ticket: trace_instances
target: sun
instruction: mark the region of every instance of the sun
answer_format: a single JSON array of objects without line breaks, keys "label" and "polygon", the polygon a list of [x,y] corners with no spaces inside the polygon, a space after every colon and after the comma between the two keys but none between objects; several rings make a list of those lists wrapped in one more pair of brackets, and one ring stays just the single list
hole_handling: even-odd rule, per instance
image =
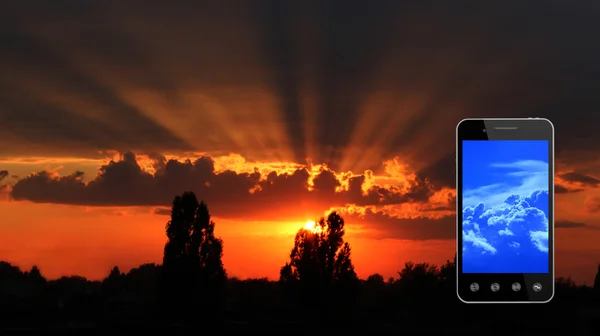
[{"label": "sun", "polygon": [[321,227],[317,225],[315,221],[308,221],[304,224],[303,229],[304,229],[311,232],[316,233],[321,231]]}]

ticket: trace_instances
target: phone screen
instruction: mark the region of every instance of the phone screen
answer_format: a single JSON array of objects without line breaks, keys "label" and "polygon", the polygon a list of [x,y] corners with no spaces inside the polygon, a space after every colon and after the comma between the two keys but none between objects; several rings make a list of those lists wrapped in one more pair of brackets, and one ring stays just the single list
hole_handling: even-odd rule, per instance
[{"label": "phone screen", "polygon": [[553,126],[549,121],[534,119],[481,119],[464,121],[457,127],[457,294],[463,302],[547,302],[553,297],[554,287],[553,220]]},{"label": "phone screen", "polygon": [[463,149],[462,192],[462,273],[547,273],[549,269],[548,247],[549,233],[548,228],[549,222],[548,171],[549,173],[548,140],[465,140],[462,145]]}]

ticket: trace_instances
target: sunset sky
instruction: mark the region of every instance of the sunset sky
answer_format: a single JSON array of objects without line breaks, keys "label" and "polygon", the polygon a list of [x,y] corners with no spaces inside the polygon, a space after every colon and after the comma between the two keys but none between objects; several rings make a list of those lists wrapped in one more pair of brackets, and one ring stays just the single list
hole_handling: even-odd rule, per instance
[{"label": "sunset sky", "polygon": [[216,233],[224,239],[224,264],[230,276],[276,278],[292,247],[295,231],[333,209],[343,212],[357,274],[363,278],[377,271],[387,277],[396,275],[406,261],[441,263],[455,255],[454,178],[455,124],[464,117],[548,117],[556,128],[556,270],[558,276],[571,276],[578,282],[592,282],[600,256],[600,84],[599,3],[595,1],[552,1],[534,6],[522,1],[474,2],[438,2],[434,8],[420,2],[386,1],[182,1],[170,6],[165,2],[53,1],[4,1],[0,6],[0,258],[26,268],[36,264],[48,278],[75,273],[93,279],[103,278],[115,264],[125,270],[146,262],[161,262],[170,203],[175,195],[190,190],[206,201],[217,224]]}]

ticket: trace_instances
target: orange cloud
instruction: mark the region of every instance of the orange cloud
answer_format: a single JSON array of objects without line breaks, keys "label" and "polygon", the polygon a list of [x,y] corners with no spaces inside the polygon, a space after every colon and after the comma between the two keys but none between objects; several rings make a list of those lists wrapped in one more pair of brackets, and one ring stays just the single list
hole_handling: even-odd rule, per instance
[{"label": "orange cloud", "polygon": [[[194,191],[209,204],[215,215],[222,218],[235,218],[271,220],[284,220],[292,218],[311,218],[326,211],[337,209],[347,214],[349,223],[356,229],[367,231],[375,237],[412,237],[416,239],[450,239],[453,231],[447,228],[454,215],[456,197],[455,190],[441,183],[435,184],[397,157],[384,161],[382,173],[376,174],[369,170],[362,173],[337,172],[323,164],[300,164],[280,162],[252,162],[237,154],[216,157],[191,153],[187,156],[177,155],[120,153],[105,150],[106,159],[98,160],[98,172],[90,176],[78,171],[64,175],[64,169],[43,170],[20,179],[8,181],[9,172],[2,173],[6,182],[1,191],[7,198],[43,203],[57,203],[90,206],[115,206],[119,207],[154,206],[156,214],[169,215],[168,207],[174,196],[186,190]],[[596,187],[594,176],[570,172],[557,174],[557,182],[570,192]],[[588,197],[585,206],[590,212],[594,212],[597,200]],[[131,210],[119,208],[123,213]]]},{"label": "orange cloud", "polygon": [[600,185],[600,180],[595,177],[594,176],[576,171],[569,171],[565,172],[557,172],[555,175],[555,193],[559,194],[578,193],[583,191],[587,188],[598,188]]},{"label": "orange cloud", "polygon": [[[370,170],[360,174],[349,172],[338,173],[324,165],[303,165],[268,162],[248,162],[239,155],[218,157],[202,156],[192,159],[172,156],[168,158],[161,155],[138,155],[128,152],[116,159],[115,155],[99,167],[97,176],[87,179],[81,171],[62,176],[59,171],[41,171],[20,179],[11,186],[10,195],[15,200],[24,200],[41,203],[55,203],[88,206],[156,206],[155,214],[169,214],[167,207],[175,195],[190,189],[208,203],[215,216],[222,218],[242,218],[281,219],[304,216],[298,212],[307,211],[312,214],[331,208],[340,207],[348,209],[352,207],[361,212],[360,223],[364,222],[364,216],[369,216],[369,220],[381,220],[380,216],[386,216],[386,222],[399,220],[401,226],[421,218],[440,219],[452,212],[453,192],[446,187],[439,188],[428,182],[396,158],[385,163],[386,174],[376,175]],[[390,225],[387,230],[394,231],[394,227]]]},{"label": "orange cloud", "polygon": [[600,179],[597,178],[591,175],[575,171],[571,171],[569,172],[565,172],[557,174],[557,178],[560,182],[565,183],[572,186],[596,188],[600,186]]},{"label": "orange cloud", "polygon": [[[85,182],[83,173],[77,172],[61,176],[57,170],[39,172],[18,180],[14,185],[13,196],[17,199],[29,200],[37,202],[52,202],[72,204],[109,205],[167,205],[171,197],[159,194],[177,193],[187,188],[198,189],[199,194],[220,201],[226,200],[230,202],[260,200],[271,197],[295,198],[319,201],[324,196],[331,197],[330,201],[341,204],[391,204],[427,200],[434,187],[412,173],[396,172],[392,175],[375,176],[369,171],[359,175],[348,172],[338,173],[324,165],[303,166],[298,164],[247,162],[238,155],[219,157],[201,156],[193,160],[164,157],[160,155],[137,155],[127,152],[119,160],[112,159],[100,167],[97,177]],[[135,194],[137,189],[143,189],[144,194]],[[365,189],[367,181],[369,186]]]}]

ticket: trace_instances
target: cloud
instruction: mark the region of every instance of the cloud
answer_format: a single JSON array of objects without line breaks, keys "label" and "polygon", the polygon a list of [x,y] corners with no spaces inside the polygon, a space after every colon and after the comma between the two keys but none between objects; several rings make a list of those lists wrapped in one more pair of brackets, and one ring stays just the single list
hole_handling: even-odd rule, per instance
[{"label": "cloud", "polygon": [[555,177],[555,193],[560,194],[576,193],[584,191],[587,188],[598,188],[600,185],[600,180],[590,175],[581,172],[573,171],[562,173],[557,173]]},{"label": "cloud", "polygon": [[[590,43],[600,26],[596,1],[583,0],[576,7],[563,3],[546,10],[518,1],[459,3],[443,7],[423,3],[409,5],[401,1],[373,2],[346,1],[342,8],[320,2],[236,1],[236,11],[230,11],[231,3],[198,1],[169,6],[157,2],[141,6],[104,2],[82,5],[35,0],[2,5],[1,11],[12,19],[0,21],[0,32],[4,38],[0,50],[3,73],[0,82],[0,154],[5,158],[29,156],[67,156],[102,158],[100,151],[110,150],[189,155],[190,150],[214,157],[235,152],[252,161],[323,162],[336,172],[373,170],[375,174],[383,174],[381,162],[400,155],[416,169],[417,180],[430,182],[437,188],[454,186],[454,126],[463,117],[526,117],[534,113],[551,119],[556,126],[556,156],[593,149],[600,140],[596,129],[600,99],[596,89],[600,74],[596,61],[600,56],[600,46]],[[82,186],[81,173],[59,178],[44,171],[16,182],[16,196],[37,201],[104,204],[111,203],[166,203],[175,191],[165,187],[162,198],[156,195],[157,184],[167,179],[136,172],[134,164],[128,173],[122,172],[124,164],[118,164],[92,184]],[[355,202],[360,204],[391,203],[422,199],[433,192],[424,182],[410,190],[383,187],[362,196],[356,190],[339,193],[322,192],[336,182],[323,174],[320,193],[301,192],[279,198],[272,195],[301,186],[312,172],[300,171],[271,177],[273,184],[262,184],[263,190],[246,196],[245,187],[255,184],[255,174],[218,173],[211,182],[235,185],[233,202],[250,199],[255,211],[264,210],[252,201],[267,200],[282,208],[296,208],[301,199],[317,203],[330,196],[334,203]],[[167,174],[171,186],[195,188],[219,204],[225,197],[213,187],[198,187],[196,162],[170,166],[192,176],[189,183],[177,182],[178,177]],[[369,184],[367,173],[352,178],[354,185]],[[574,164],[591,156],[578,155],[569,159]],[[134,180],[123,182],[118,174],[132,174]],[[147,189],[147,195],[137,189],[137,185]]]},{"label": "cloud", "polygon": [[410,217],[399,217],[395,216],[384,209],[375,210],[368,208],[361,212],[355,212],[341,211],[346,222],[350,224],[357,224],[364,227],[368,230],[360,235],[376,239],[428,240],[448,240],[455,239],[456,235],[456,218],[454,214],[450,215],[433,217],[427,217],[423,214]]},{"label": "cloud", "polygon": [[584,190],[583,188],[570,188],[561,184],[555,182],[555,193],[557,194],[561,194],[576,193],[580,192]]},{"label": "cloud", "polygon": [[454,126],[466,115],[524,117],[534,113],[551,119],[557,127],[556,146],[559,157],[574,148],[591,149],[599,140],[595,127],[600,98],[596,91],[600,73],[595,61],[600,57],[600,47],[592,43],[600,26],[596,1],[579,1],[577,7],[562,3],[544,10],[519,1],[483,2],[474,5],[461,2],[445,7],[423,3],[409,5],[401,1],[371,2],[345,1],[342,8],[319,2],[235,1],[236,11],[230,11],[231,3],[201,1],[178,3],[177,7],[160,3],[142,6],[101,2],[84,6],[37,0],[1,6],[9,20],[3,20],[0,27],[4,38],[0,50],[4,74],[0,80],[0,153],[6,156],[29,155],[75,155],[93,158],[98,150],[109,149],[175,153],[196,150],[218,156],[232,150],[252,160],[285,160],[303,164],[307,156],[338,171],[374,169],[384,160],[404,152],[425,170],[437,165],[434,175],[451,186],[452,180],[444,160],[454,151]]},{"label": "cloud", "polygon": [[547,173],[548,169],[548,163],[543,161],[535,160],[521,160],[516,162],[508,163],[495,163],[490,166],[494,167],[501,168],[515,169],[516,170],[508,174],[515,176],[519,176],[528,175],[531,173]]},{"label": "cloud", "polygon": [[[490,166],[503,169],[504,183],[498,183],[481,186],[463,191],[463,205],[474,206],[480,203],[489,204],[499,204],[512,195],[515,194],[521,195],[528,194],[533,190],[546,189],[548,184],[548,165],[546,162],[533,160],[524,160],[508,163],[495,163]],[[508,181],[516,182],[519,185],[512,185],[515,183],[508,183]]]},{"label": "cloud", "polygon": [[491,206],[487,206],[481,203],[474,207],[470,206],[465,207],[462,214],[463,254],[463,271],[473,273],[496,273],[500,272],[511,273],[530,273],[545,272],[548,265],[548,219],[546,214],[548,207],[548,190],[538,190],[525,197],[514,194],[506,198],[504,202]]},{"label": "cloud", "polygon": [[600,184],[600,180],[593,176],[574,171],[571,172],[559,174],[559,178],[567,182],[572,184],[576,184],[583,187],[588,187],[597,188]]},{"label": "cloud", "polygon": [[412,174],[383,177],[393,184],[374,184],[372,173],[368,172],[358,175],[338,174],[324,166],[313,172],[310,167],[297,167],[286,172],[266,171],[236,172],[232,170],[216,170],[214,158],[203,156],[194,160],[180,161],[155,154],[151,159],[152,173],[142,167],[136,155],[128,151],[118,161],[111,161],[100,168],[97,176],[86,183],[83,172],[75,172],[69,175],[61,175],[56,172],[41,171],[19,180],[13,185],[11,195],[16,200],[26,200],[36,202],[104,206],[132,206],[136,205],[169,206],[174,196],[186,190],[193,191],[210,206],[215,215],[222,217],[249,216],[259,214],[296,212],[303,208],[324,210],[329,207],[352,204],[359,206],[423,203],[435,196],[440,206],[452,200],[452,194],[438,195],[436,189],[426,181]]},{"label": "cloud", "polygon": [[555,228],[570,229],[582,228],[587,229],[593,229],[595,230],[600,229],[600,227],[592,226],[582,222],[576,222],[567,220],[564,220],[560,221],[556,221],[555,224]]}]

